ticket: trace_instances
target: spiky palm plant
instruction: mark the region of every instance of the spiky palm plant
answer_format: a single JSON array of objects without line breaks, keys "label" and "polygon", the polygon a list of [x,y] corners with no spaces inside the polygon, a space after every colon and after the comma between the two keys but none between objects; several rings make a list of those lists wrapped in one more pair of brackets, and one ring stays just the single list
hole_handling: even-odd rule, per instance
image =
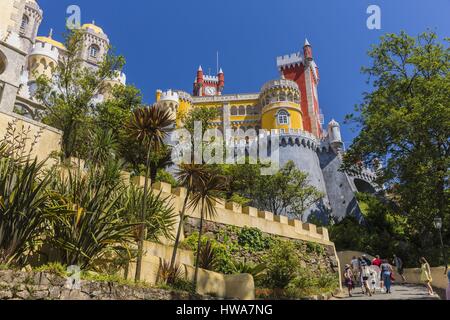
[{"label": "spiky palm plant", "polygon": [[47,217],[60,211],[61,207],[52,203],[46,189],[51,180],[52,173],[42,171],[44,162],[30,161],[20,161],[2,156],[0,159],[0,264],[15,264],[21,266],[25,264],[29,253],[33,250],[36,245],[43,240],[43,235],[47,230],[45,222]]},{"label": "spiky palm plant", "polygon": [[68,170],[65,174],[59,174],[51,187],[54,191],[56,203],[67,208],[67,213],[53,216],[51,220],[52,234],[48,241],[59,251],[61,262],[67,265],[78,265],[81,269],[94,267],[95,262],[117,252],[123,253],[124,249],[130,248],[133,238],[133,229],[136,225],[127,222],[126,213],[120,203],[125,188],[120,181],[110,181],[110,171],[106,168],[95,167],[90,169],[88,173],[82,173],[80,168]]},{"label": "spiky palm plant", "polygon": [[[154,106],[156,107],[143,108],[139,108],[134,111],[130,122],[127,129],[131,137],[143,143],[147,149],[145,182],[144,187],[144,195],[148,194],[148,179],[151,169],[151,152],[158,152],[164,144],[164,140],[172,127],[173,123],[169,110],[164,109]],[[135,280],[139,281],[141,277],[142,262],[145,228],[144,217],[145,219],[146,205],[145,196],[142,199],[142,209],[140,215],[141,226],[139,234],[138,251]]]},{"label": "spiky palm plant", "polygon": [[216,214],[216,209],[215,205],[219,194],[227,190],[227,180],[224,176],[218,175],[213,172],[209,172],[203,180],[198,182],[196,187],[196,191],[189,203],[189,207],[195,210],[196,208],[200,207],[200,213],[201,213],[199,229],[199,236],[197,248],[195,271],[193,283],[196,287],[198,276],[201,248],[201,241],[203,230],[204,218],[213,218]]},{"label": "spiky palm plant", "polygon": [[[157,242],[163,237],[171,240],[173,227],[175,223],[175,214],[173,206],[170,202],[170,196],[164,197],[162,196],[162,192],[156,193],[150,192],[145,199],[147,208],[144,219],[146,227],[146,240]],[[140,224],[139,216],[141,209],[141,204],[144,194],[143,189],[131,184],[127,189],[123,196],[121,205],[127,214],[127,220],[131,223]]]},{"label": "spiky palm plant", "polygon": [[171,267],[175,266],[176,257],[179,244],[184,221],[185,216],[185,212],[187,207],[190,196],[196,185],[203,183],[205,179],[208,172],[203,165],[191,164],[181,164],[177,170],[175,175],[180,185],[186,188],[187,192],[180,215],[180,220],[174,245],[171,261]]}]

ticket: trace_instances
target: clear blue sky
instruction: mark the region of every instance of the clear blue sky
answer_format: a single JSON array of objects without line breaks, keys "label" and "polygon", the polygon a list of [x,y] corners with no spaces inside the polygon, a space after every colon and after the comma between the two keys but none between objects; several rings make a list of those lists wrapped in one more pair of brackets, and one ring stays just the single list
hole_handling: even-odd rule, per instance
[{"label": "clear blue sky", "polygon": [[[65,11],[68,5],[77,3],[82,9],[82,23],[94,21],[107,33],[117,53],[126,56],[127,62],[125,70],[129,83],[143,90],[145,102],[153,103],[155,89],[180,89],[190,92],[197,68],[201,64],[205,71],[216,71],[216,51],[220,51],[220,63],[224,70],[226,78],[225,93],[238,93],[257,92],[266,81],[277,78],[276,57],[300,50],[306,36],[312,44],[316,61],[320,69],[321,79],[319,90],[320,103],[327,122],[332,118],[342,122],[346,113],[352,112],[354,105],[361,102],[362,93],[368,89],[365,76],[360,73],[361,67],[369,63],[366,53],[372,43],[376,43],[382,34],[404,30],[413,36],[429,28],[436,31],[441,38],[450,36],[450,0],[386,0],[382,1],[350,0],[340,1],[318,0],[190,0],[131,0],[127,1],[107,0],[37,0],[44,11],[44,19],[39,33],[45,36],[50,28],[54,28],[55,38],[61,39],[66,17]],[[368,30],[366,26],[367,15],[366,10],[370,4],[380,5],[382,12],[382,30]],[[344,138],[348,144],[355,135],[348,126],[343,126]]]}]

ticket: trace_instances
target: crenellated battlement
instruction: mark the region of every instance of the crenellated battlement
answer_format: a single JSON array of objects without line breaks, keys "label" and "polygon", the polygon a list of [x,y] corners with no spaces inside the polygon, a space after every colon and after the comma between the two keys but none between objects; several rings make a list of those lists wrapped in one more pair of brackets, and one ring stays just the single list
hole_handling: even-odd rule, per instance
[{"label": "crenellated battlement", "polygon": [[187,102],[191,104],[193,104],[193,100],[192,96],[188,93],[184,91],[177,90],[176,92],[178,95],[180,100],[183,101]]},{"label": "crenellated battlement", "polygon": [[174,102],[178,104],[179,102],[179,95],[177,92],[170,90],[166,91],[161,93],[160,102],[165,102],[167,101]]},{"label": "crenellated battlement", "polygon": [[35,44],[33,46],[32,50],[30,54],[30,58],[33,56],[40,55],[45,56],[57,62],[59,58],[59,49],[51,44],[37,40]]},{"label": "crenellated battlement", "polygon": [[270,90],[277,89],[290,89],[296,91],[297,93],[301,93],[300,92],[298,85],[293,81],[285,79],[276,79],[278,80],[273,80],[268,82],[262,87],[261,92],[263,93]]},{"label": "crenellated battlement", "polygon": [[204,81],[206,82],[210,82],[215,83],[219,82],[219,80],[218,76],[204,75]]},{"label": "crenellated battlement", "polygon": [[301,54],[302,53],[295,53],[291,54],[277,57],[277,67],[281,70],[282,70],[289,67],[299,65],[303,63],[303,58]]},{"label": "crenellated battlement", "polygon": [[[239,227],[252,227],[257,228],[263,232],[274,235],[294,239],[315,242],[327,245],[332,245],[329,239],[328,230],[309,223],[304,223],[297,219],[290,219],[285,216],[277,216],[270,212],[264,211],[251,207],[243,207],[237,203],[218,198],[215,202],[215,206],[217,213],[214,219],[207,218],[208,221]],[[187,194],[187,189],[183,188],[174,188],[169,184],[161,182],[152,184],[153,193],[162,193],[164,197],[169,197],[175,211],[180,212]],[[124,181],[128,181],[143,188],[145,181],[145,177],[135,177],[130,179],[130,173],[124,173],[123,176]],[[186,215],[193,218],[200,218],[200,212],[198,208],[194,209],[187,209]]]}]

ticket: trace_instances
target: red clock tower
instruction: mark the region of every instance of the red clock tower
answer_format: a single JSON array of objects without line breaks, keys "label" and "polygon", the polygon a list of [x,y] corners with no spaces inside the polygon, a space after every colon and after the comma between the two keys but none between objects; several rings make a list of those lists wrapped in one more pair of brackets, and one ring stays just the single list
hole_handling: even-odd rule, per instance
[{"label": "red clock tower", "polygon": [[225,80],[224,73],[222,69],[218,72],[217,76],[205,75],[201,66],[200,66],[197,72],[197,76],[194,83],[193,92],[193,96],[217,96],[222,94],[225,84]]}]

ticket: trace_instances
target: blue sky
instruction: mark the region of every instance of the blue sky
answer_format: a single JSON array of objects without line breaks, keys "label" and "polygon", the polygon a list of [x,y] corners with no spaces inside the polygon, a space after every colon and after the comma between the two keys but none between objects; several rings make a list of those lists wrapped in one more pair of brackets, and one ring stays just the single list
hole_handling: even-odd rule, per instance
[{"label": "blue sky", "polygon": [[[125,70],[129,82],[142,90],[146,102],[153,103],[155,89],[180,89],[190,92],[197,68],[201,64],[207,73],[209,67],[214,74],[216,70],[216,52],[220,51],[220,63],[224,70],[226,79],[225,93],[237,93],[258,92],[265,82],[278,77],[276,62],[277,56],[299,51],[306,36],[312,45],[321,76],[319,91],[320,103],[327,122],[334,118],[342,123],[345,115],[353,111],[354,105],[361,102],[362,93],[367,90],[366,77],[360,73],[361,67],[370,63],[365,52],[385,33],[403,30],[414,36],[428,28],[436,31],[441,38],[450,36],[450,0],[386,0],[382,1],[350,0],[340,1],[318,0],[311,1],[295,0],[198,0],[194,1],[178,0],[131,0],[127,1],[107,0],[37,0],[44,11],[44,18],[39,34],[45,36],[50,28],[54,28],[54,38],[62,38],[66,16],[66,8],[73,3],[81,7],[82,23],[94,21],[107,33],[117,53],[125,56],[127,60]],[[372,4],[379,5],[382,11],[382,30],[369,30],[366,26],[366,8]],[[355,135],[350,126],[343,126],[343,135],[348,145]]]}]

